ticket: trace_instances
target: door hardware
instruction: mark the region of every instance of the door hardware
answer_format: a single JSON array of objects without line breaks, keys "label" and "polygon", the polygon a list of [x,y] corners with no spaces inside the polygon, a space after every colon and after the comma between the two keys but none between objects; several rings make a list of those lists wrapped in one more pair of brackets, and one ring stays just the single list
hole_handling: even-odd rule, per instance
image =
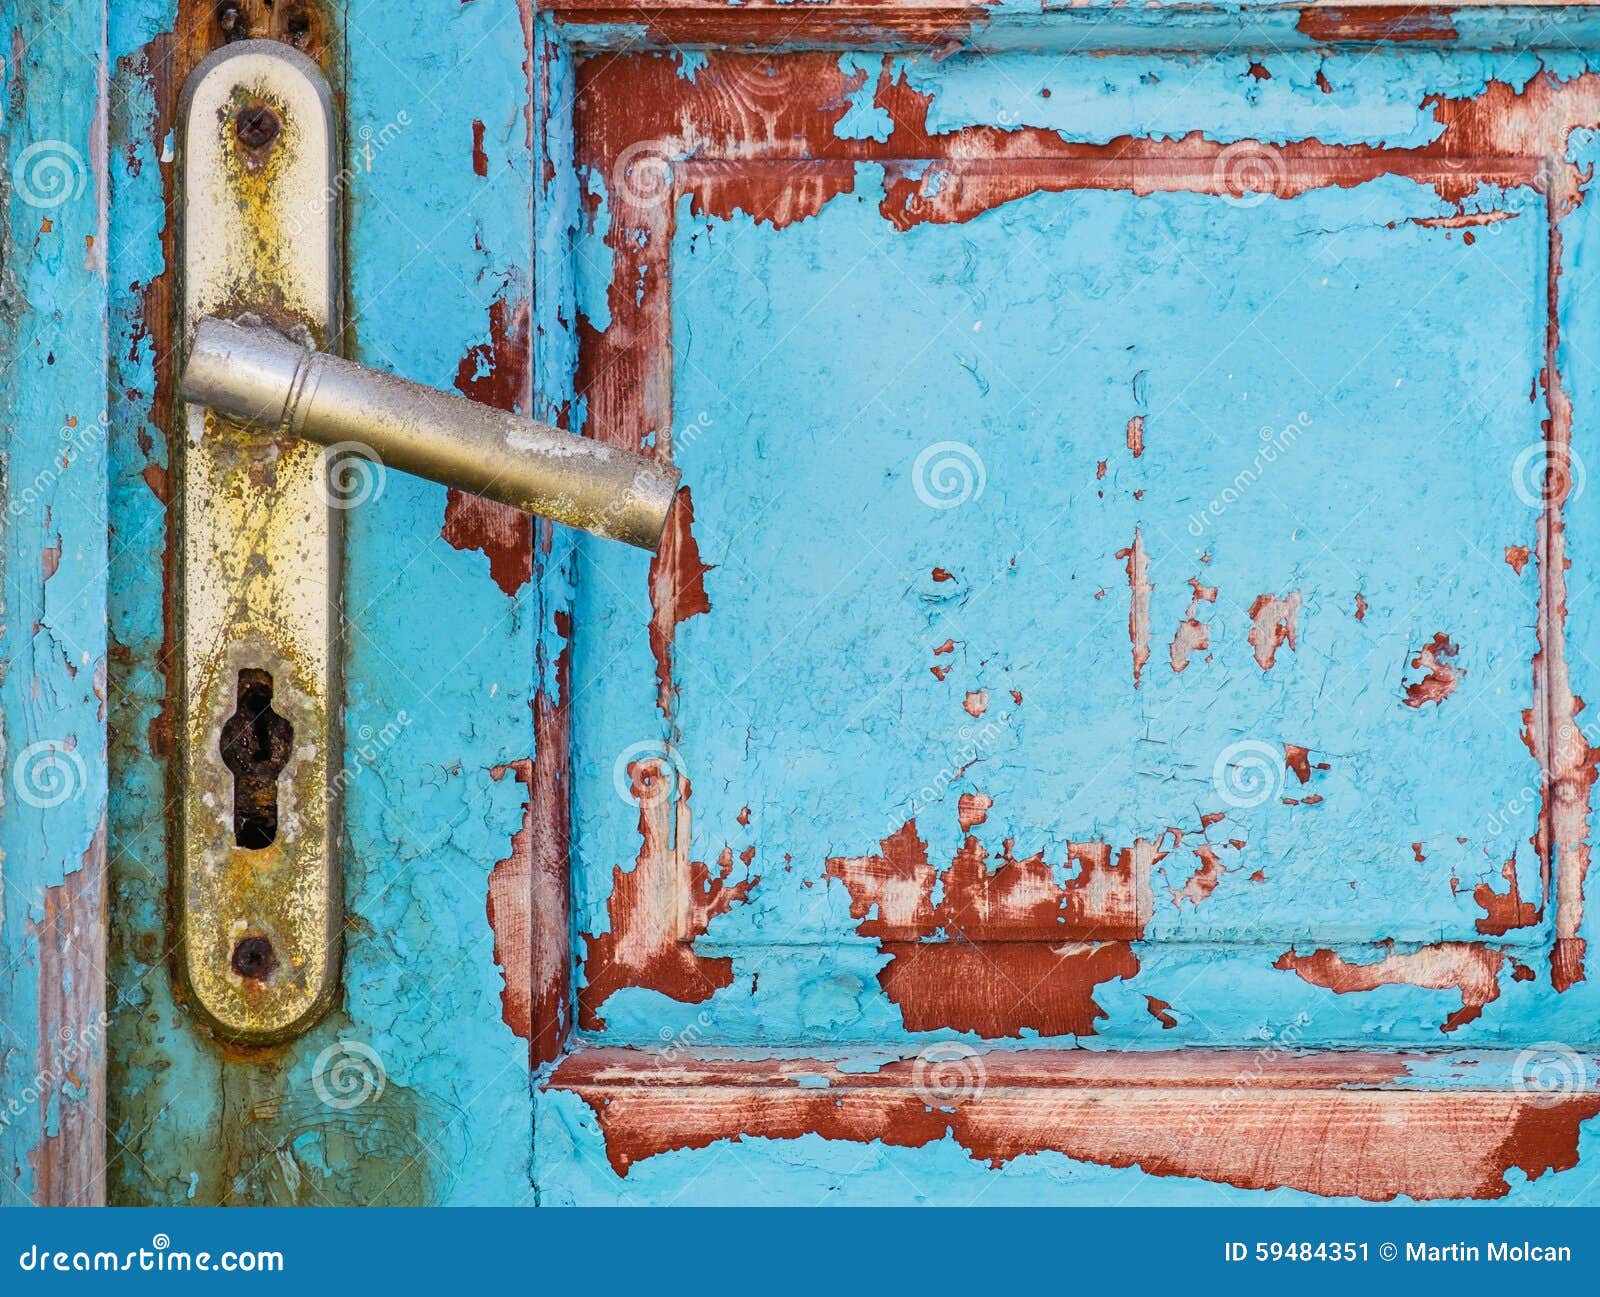
[{"label": "door hardware", "polygon": [[174,595],[181,663],[174,689],[182,736],[175,759],[174,894],[178,974],[192,1008],[224,1039],[256,1045],[286,1040],[307,1029],[335,1002],[339,972],[343,876],[337,856],[343,771],[339,715],[340,515],[323,446],[352,449],[387,464],[647,550],[658,545],[681,475],[670,466],[339,358],[337,232],[340,227],[335,130],[327,84],[311,59],[278,42],[249,39],[203,59],[186,85],[181,107],[183,435],[176,437],[180,571]]},{"label": "door hardware", "polygon": [[615,540],[654,551],[659,542],[680,476],[679,471],[650,457],[562,431],[547,425],[312,349],[264,325],[218,319],[200,320],[180,385],[181,396],[240,423],[333,446],[358,447],[387,466],[444,483]]}]

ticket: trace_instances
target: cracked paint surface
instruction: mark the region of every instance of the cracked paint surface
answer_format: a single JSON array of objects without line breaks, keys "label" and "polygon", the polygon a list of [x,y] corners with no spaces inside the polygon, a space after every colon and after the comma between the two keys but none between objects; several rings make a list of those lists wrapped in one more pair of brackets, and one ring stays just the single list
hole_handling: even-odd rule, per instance
[{"label": "cracked paint surface", "polygon": [[[1600,96],[1585,54],[1457,49],[1495,19],[1447,10],[1269,12],[1253,45],[1185,58],[1135,15],[1116,56],[1008,51],[998,4],[990,58],[962,51],[991,18],[891,12],[852,32],[822,11],[810,20],[850,45],[869,27],[923,52],[576,56],[561,41],[746,35],[772,19],[759,4],[708,19],[679,5],[614,30],[566,2],[542,17],[466,4],[443,21],[355,3],[340,51],[350,128],[412,122],[351,172],[352,355],[676,461],[687,484],[659,558],[593,545],[399,475],[348,521],[349,953],[340,1012],[287,1052],[245,1059],[200,1037],[163,980],[163,676],[173,636],[161,618],[170,374],[163,204],[180,19],[205,7],[140,0],[112,16],[111,241],[113,556],[109,669],[64,652],[96,525],[64,496],[8,533],[7,752],[58,714],[91,746],[104,697],[115,743],[112,1130],[138,1144],[108,1175],[116,1201],[650,1201],[798,1196],[1170,1201],[1455,1198],[1562,1201],[1597,1156],[1593,1093],[1533,1105],[1483,1062],[1345,1054],[1341,1075],[1296,1079],[1300,1049],[1461,1045],[1495,1058],[1535,1041],[1594,1042],[1584,901],[1596,735],[1584,711],[1600,595],[1575,578],[1600,538],[1557,471],[1514,483],[1521,451],[1582,438],[1600,375],[1566,331],[1582,307],[1560,289],[1589,247]],[[90,795],[72,831],[3,819],[6,928],[72,912],[95,848]],[[1021,1080],[1022,1107],[929,1104],[914,1083],[920,1051],[997,1042],[988,1075]],[[322,1052],[355,1040],[384,1059],[385,1099],[353,1117],[317,1105],[310,1077]],[[74,206],[23,229],[12,204],[10,242],[56,272],[84,221]],[[426,49],[451,64],[450,93],[420,101],[385,68],[394,48]],[[1209,1088],[1225,1132],[1294,1123],[1279,1151],[1246,1134],[1198,1140],[1172,1117]],[[1089,1069],[1161,1045],[1144,1092]],[[55,966],[52,986],[12,984],[9,1003],[47,1017],[71,975]],[[529,1095],[527,1067],[553,1059],[575,1015],[577,1049]],[[72,1087],[40,1107],[41,1130],[71,1129]],[[743,1049],[725,1070],[663,1054]],[[11,448],[11,491],[38,452],[26,439]],[[1389,1123],[1416,1136],[1369,1147],[1359,1134]],[[1019,46],[1049,25],[1017,11]],[[30,310],[66,281],[30,280]]]},{"label": "cracked paint surface", "polygon": [[[1092,58],[706,55],[685,71],[650,54],[579,66],[578,391],[594,436],[671,451],[693,493],[697,588],[689,620],[638,602],[642,562],[579,543],[601,580],[576,594],[573,844],[580,980],[597,1003],[582,1042],[645,1050],[679,1039],[749,1051],[851,1041],[913,1052],[931,1040],[1205,1045],[1588,1041],[1581,894],[1593,770],[1556,572],[1576,527],[1545,480],[1518,491],[1512,468],[1528,446],[1564,445],[1593,382],[1563,347],[1559,266],[1588,230],[1587,169],[1600,98],[1583,56],[1412,52],[1453,39],[1455,18],[1326,12],[1302,36],[1390,42],[1383,55],[1306,50],[1183,61],[1156,54]],[[894,1150],[910,1115],[839,1124],[821,1101],[788,1119],[733,1118],[674,1143],[691,1122],[667,1106],[629,1133],[558,1080],[540,1102],[578,1143],[642,1140],[646,1162],[697,1172],[693,1149],[733,1139],[760,1165],[823,1178],[829,1140],[883,1140],[879,1175],[931,1159]],[[1400,1150],[1378,1189],[1310,1171],[1231,1180],[1201,1156],[1107,1152],[1157,1202],[1169,1176],[1335,1196],[1515,1196],[1576,1164],[1591,1110],[1584,1099],[1551,1145],[1434,1180]],[[760,859],[761,865],[640,884],[642,818],[617,754],[661,750],[697,799],[683,861]],[[1126,932],[1073,933],[1070,899],[1113,843],[1146,845],[1132,862],[1146,898]],[[649,959],[716,970],[693,989],[637,959],[632,985],[582,959],[650,928]],[[619,1185],[540,1162],[577,1200],[650,1198],[653,1189]],[[951,1122],[907,1144],[962,1148],[941,1187],[992,1160]],[[940,482],[923,452],[955,437]],[[713,901],[685,920],[684,897]]]}]

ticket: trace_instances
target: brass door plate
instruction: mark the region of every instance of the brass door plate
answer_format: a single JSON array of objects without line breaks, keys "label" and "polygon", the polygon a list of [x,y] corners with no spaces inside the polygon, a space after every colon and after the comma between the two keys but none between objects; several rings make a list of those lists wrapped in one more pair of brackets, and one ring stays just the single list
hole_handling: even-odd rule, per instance
[{"label": "brass door plate", "polygon": [[[338,721],[339,515],[330,502],[322,448],[284,433],[250,431],[192,403],[180,407],[178,498],[180,574],[175,598],[178,635],[175,884],[178,971],[192,1007],[225,1040],[273,1043],[303,1032],[337,997],[342,902],[338,847],[341,735]],[[206,316],[257,317],[321,350],[338,349],[336,136],[328,87],[315,63],[284,43],[255,40],[231,44],[202,61],[186,84],[180,113],[181,257],[184,348]]]}]

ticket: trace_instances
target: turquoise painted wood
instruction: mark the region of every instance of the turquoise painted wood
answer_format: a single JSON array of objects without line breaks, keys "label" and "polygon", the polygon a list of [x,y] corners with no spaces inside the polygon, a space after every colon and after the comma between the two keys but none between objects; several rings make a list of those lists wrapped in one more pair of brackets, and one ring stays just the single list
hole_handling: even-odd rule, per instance
[{"label": "turquoise painted wood", "polygon": [[[213,4],[143,0],[44,9],[13,0],[6,71],[6,627],[2,1097],[33,1094],[0,1132],[10,1199],[181,1203],[1306,1202],[1469,1197],[1524,1203],[1592,1202],[1600,1085],[1592,912],[1584,903],[1594,772],[1595,523],[1586,465],[1596,402],[1593,167],[1600,140],[1600,25],[1577,8],[1339,16],[1300,7],[1060,13],[1004,2],[956,23],[906,5],[878,15],[671,3],[631,24],[583,3],[240,4],[226,32]],[[346,949],[342,1004],[301,1040],[270,1052],[223,1048],[196,1025],[170,981],[167,668],[181,633],[170,615],[174,111],[183,75],[231,31],[296,40],[326,68],[343,118],[347,355],[675,461],[686,485],[659,557],[573,537],[391,471],[345,513]],[[1372,1166],[1350,1177],[1242,1154],[1219,1170],[1204,1130],[1175,1152],[1124,1109],[1126,1077],[1183,1077],[1225,1050],[1246,1079],[1291,1057],[1348,1059]],[[1015,1092],[1054,1104],[1076,1059],[1109,1058],[1103,1147],[1055,1108],[1004,1151],[968,1124],[1022,1055],[1040,1074]],[[774,1105],[754,1102],[751,1080],[772,1056],[806,1060]],[[615,1047],[613,1085],[657,1086],[606,1107],[584,1061]],[[902,1108],[842,1092],[903,1067]],[[708,1056],[736,1069],[717,1104],[694,1078]],[[773,1111],[830,1086],[839,1102],[780,1122]],[[1447,1115],[1385,1123],[1391,1094]],[[1268,1128],[1223,1100],[1216,1130]],[[977,1095],[927,1085],[942,1066]],[[56,1076],[57,1039],[85,1061]]]}]

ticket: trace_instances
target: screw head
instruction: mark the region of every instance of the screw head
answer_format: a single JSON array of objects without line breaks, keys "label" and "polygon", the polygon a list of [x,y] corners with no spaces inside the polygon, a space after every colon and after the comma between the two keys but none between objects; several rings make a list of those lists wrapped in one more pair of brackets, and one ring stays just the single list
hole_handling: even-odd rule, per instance
[{"label": "screw head", "polygon": [[244,106],[236,115],[234,123],[235,136],[248,148],[255,149],[264,148],[276,139],[281,129],[281,122],[276,112],[266,105],[256,104]]},{"label": "screw head", "polygon": [[234,948],[231,959],[231,965],[234,972],[244,978],[263,982],[275,971],[278,961],[271,940],[263,935],[250,935],[240,939]]}]

